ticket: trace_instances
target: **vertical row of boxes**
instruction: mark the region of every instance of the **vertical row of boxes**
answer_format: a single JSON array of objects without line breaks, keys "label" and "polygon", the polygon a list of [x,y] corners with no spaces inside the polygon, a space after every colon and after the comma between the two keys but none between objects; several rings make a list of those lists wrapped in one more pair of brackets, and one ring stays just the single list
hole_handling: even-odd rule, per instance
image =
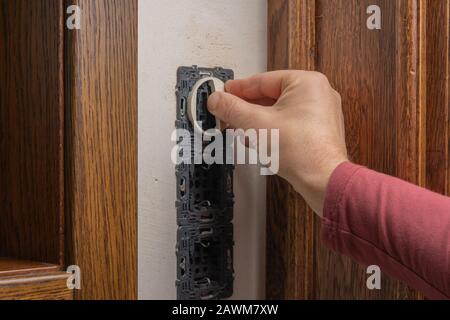
[{"label": "vertical row of boxes", "polygon": [[[233,71],[220,68],[202,68],[194,67],[180,67],[177,72],[177,113],[176,128],[190,131],[190,141],[184,141],[180,135],[178,143],[180,147],[188,142],[191,146],[191,155],[183,155],[182,147],[178,158],[185,159],[176,166],[177,198],[176,204],[178,229],[176,253],[177,257],[177,299],[182,300],[206,300],[226,298],[232,296],[234,275],[233,266],[233,207],[234,203],[233,184],[233,177],[234,165],[195,163],[194,159],[193,142],[195,133],[187,114],[187,103],[190,92],[195,83],[203,77],[216,77],[225,82],[233,78]],[[215,119],[207,110],[207,99],[211,92],[207,82],[197,91],[197,120],[202,122],[205,130],[215,127]],[[202,151],[211,141],[202,143]]]}]

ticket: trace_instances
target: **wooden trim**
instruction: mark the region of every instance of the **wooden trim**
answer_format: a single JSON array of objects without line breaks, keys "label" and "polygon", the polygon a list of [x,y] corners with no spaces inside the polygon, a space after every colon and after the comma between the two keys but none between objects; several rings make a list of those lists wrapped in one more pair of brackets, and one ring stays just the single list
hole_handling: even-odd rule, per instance
[{"label": "wooden trim", "polygon": [[[450,142],[450,88],[449,83],[450,61],[450,0],[442,0],[440,1],[428,1],[426,36],[429,44],[427,47],[427,63],[428,71],[426,80],[428,93],[427,96],[427,117],[426,121],[427,131],[427,154],[426,187],[434,191],[443,194],[450,195],[450,158],[449,154]],[[448,174],[441,174],[444,172]]]},{"label": "wooden trim", "polygon": [[[279,177],[274,176],[267,179],[267,229],[266,294],[269,299],[310,299],[314,290],[313,274],[314,264],[313,248],[315,217],[304,201],[288,183]],[[293,1],[277,0],[269,0],[268,5],[269,17],[268,70],[287,69],[298,69],[315,70],[315,0],[297,0]]]},{"label": "wooden trim", "polygon": [[81,30],[66,31],[66,146],[65,150],[66,204],[66,241],[67,263],[81,267],[82,289],[74,294],[76,299],[136,299],[137,295],[137,0],[71,0],[66,3],[80,6],[82,14]]},{"label": "wooden trim", "polygon": [[397,155],[396,176],[409,182],[424,186],[425,160],[424,128],[426,92],[426,86],[424,81],[426,72],[425,54],[426,38],[422,33],[424,29],[423,26],[426,22],[426,2],[419,0],[396,0],[396,53],[396,75],[395,84],[396,100],[397,138],[396,147]]},{"label": "wooden trim", "polygon": [[67,273],[59,272],[57,273],[52,273],[41,275],[32,275],[27,277],[13,278],[0,278],[0,300],[73,300],[73,291],[67,288],[67,280],[69,276]]},{"label": "wooden trim", "polygon": [[[426,144],[425,134],[426,114],[426,37],[425,33],[426,19],[426,0],[396,0],[396,48],[396,78],[395,82],[396,104],[396,159],[397,163],[395,176],[420,186],[425,186]],[[396,299],[422,299],[422,295],[397,281],[394,285],[396,293]]]},{"label": "wooden trim", "polygon": [[0,258],[0,280],[5,277],[33,274],[40,273],[46,273],[59,271],[62,268],[59,266],[45,263],[41,263],[29,261],[19,260],[7,258]]}]

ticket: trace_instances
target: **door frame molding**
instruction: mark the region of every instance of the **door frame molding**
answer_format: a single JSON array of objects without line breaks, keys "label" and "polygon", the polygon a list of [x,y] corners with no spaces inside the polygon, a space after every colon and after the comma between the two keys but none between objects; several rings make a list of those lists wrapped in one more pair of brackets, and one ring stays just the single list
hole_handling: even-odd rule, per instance
[{"label": "door frame molding", "polygon": [[137,42],[137,0],[65,0],[65,9],[70,5],[78,5],[81,9],[81,30],[65,30],[65,171],[66,265],[78,265],[81,269],[82,289],[75,291],[75,299],[137,299]]},{"label": "door frame molding", "polygon": [[[298,193],[284,180],[277,176],[269,176],[267,182],[267,204],[266,277],[266,296],[270,299],[311,299],[313,290],[314,268],[313,242],[315,226],[317,222],[315,215]],[[315,70],[315,0],[268,0],[268,70],[292,69]]]}]

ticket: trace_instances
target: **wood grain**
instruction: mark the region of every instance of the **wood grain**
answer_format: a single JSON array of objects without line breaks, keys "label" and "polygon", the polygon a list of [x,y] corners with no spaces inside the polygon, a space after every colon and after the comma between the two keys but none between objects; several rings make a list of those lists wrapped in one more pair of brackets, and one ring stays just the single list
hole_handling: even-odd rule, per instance
[{"label": "wood grain", "polygon": [[426,183],[428,188],[442,194],[450,195],[450,159],[449,155],[450,141],[450,119],[449,66],[450,48],[449,50],[450,36],[450,1],[428,1],[427,20],[427,28],[426,33],[428,42],[427,51],[427,120],[426,124],[427,128],[427,158]]},{"label": "wood grain", "polygon": [[[268,298],[275,299],[305,299],[312,298],[313,288],[313,272],[314,264],[313,245],[314,215],[303,200],[287,182],[276,176],[268,177],[267,186],[267,228],[266,293]],[[269,31],[268,66],[269,70],[293,68],[311,70],[315,69],[315,30],[314,26],[315,16],[315,2],[310,0],[300,1],[268,1],[269,19],[268,33]]]},{"label": "wood grain", "polygon": [[58,273],[50,273],[42,275],[34,275],[28,277],[14,278],[0,278],[0,300],[73,300],[73,291],[67,288],[67,284],[68,274],[61,272]]},{"label": "wood grain", "polygon": [[[422,155],[419,151],[420,142],[419,137],[420,124],[417,117],[423,106],[418,104],[419,94],[417,84],[419,49],[417,42],[417,7],[415,1],[376,1],[383,14],[382,31],[371,31],[366,28],[366,8],[375,2],[365,1],[334,1],[319,1],[317,15],[321,17],[318,23],[318,41],[317,69],[326,74],[337,91],[341,93],[346,126],[347,142],[351,159],[358,164],[366,165],[378,171],[403,178],[415,183],[419,182],[419,167]],[[321,245],[318,229],[316,235],[317,264],[316,269],[317,290],[315,294],[318,299],[335,298],[386,299],[415,298],[406,287],[383,276],[382,290],[369,291],[365,284],[367,277],[364,269],[348,259],[328,250]]]},{"label": "wood grain", "polygon": [[0,0],[0,199],[0,255],[20,259],[33,260],[62,265],[63,261],[63,118],[64,111],[63,90],[63,9],[61,1],[36,0],[31,1],[23,0],[12,1]]},{"label": "wood grain", "polygon": [[0,278],[5,277],[9,277],[13,276],[33,274],[40,273],[46,273],[59,271],[61,266],[44,263],[35,262],[31,261],[19,260],[8,258],[0,258]]},{"label": "wood grain", "polygon": [[[423,186],[427,182],[441,188],[448,183],[448,56],[448,1],[402,0],[353,1],[347,0],[269,0],[269,69],[314,69],[326,74],[335,88],[341,93],[346,124],[348,149],[352,160],[381,172],[396,176]],[[422,297],[403,284],[383,276],[381,291],[368,291],[365,284],[367,277],[364,269],[349,259],[324,248],[320,241],[320,221],[312,217],[305,204],[286,183],[277,178],[270,178],[268,186],[268,239],[267,294],[269,298],[314,299],[417,299]],[[382,13],[382,30],[368,30],[366,26],[366,8],[374,4],[380,5]],[[433,149],[438,149],[432,161],[439,163],[437,167],[426,161]],[[427,126],[436,128],[434,135],[442,135],[438,140],[428,135]],[[427,115],[427,106],[431,103],[439,106]],[[438,74],[437,65],[444,66],[445,72]],[[437,22],[429,20],[439,12]],[[431,177],[429,170],[437,170]],[[444,51],[444,57],[437,52]]]},{"label": "wood grain", "polygon": [[82,274],[82,289],[74,294],[76,299],[135,299],[137,294],[137,146],[137,0],[74,0],[66,3],[79,5],[83,14],[81,29],[66,32],[66,168],[66,176],[67,262],[80,266]]}]

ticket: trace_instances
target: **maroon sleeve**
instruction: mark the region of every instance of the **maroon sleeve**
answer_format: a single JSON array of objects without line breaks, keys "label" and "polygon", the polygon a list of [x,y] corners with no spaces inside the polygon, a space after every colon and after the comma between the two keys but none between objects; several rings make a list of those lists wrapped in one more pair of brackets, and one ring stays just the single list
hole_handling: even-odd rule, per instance
[{"label": "maroon sleeve", "polygon": [[378,265],[384,273],[403,281],[432,299],[450,299],[450,198],[423,189],[398,179],[375,172],[363,167],[347,162],[340,165],[333,173],[328,186],[324,209],[324,217],[322,221],[322,239],[324,244],[334,250],[351,257],[363,265]]}]

